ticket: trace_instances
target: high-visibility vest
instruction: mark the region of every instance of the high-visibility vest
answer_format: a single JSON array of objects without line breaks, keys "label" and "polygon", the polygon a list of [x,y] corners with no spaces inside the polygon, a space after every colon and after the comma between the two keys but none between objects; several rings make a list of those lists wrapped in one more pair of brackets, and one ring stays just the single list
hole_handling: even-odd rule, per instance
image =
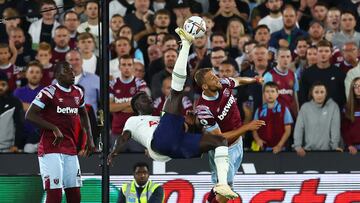
[{"label": "high-visibility vest", "polygon": [[131,183],[127,183],[122,185],[122,191],[125,197],[126,201],[126,203],[147,203],[155,189],[159,187],[159,184],[154,183],[150,180],[147,182],[140,196],[140,200],[139,201],[138,197],[135,184],[135,180],[134,179]]}]

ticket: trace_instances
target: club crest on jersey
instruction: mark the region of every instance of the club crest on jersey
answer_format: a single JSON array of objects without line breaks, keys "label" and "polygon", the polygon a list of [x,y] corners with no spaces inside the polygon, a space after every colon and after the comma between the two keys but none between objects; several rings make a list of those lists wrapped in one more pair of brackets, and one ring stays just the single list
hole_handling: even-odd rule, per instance
[{"label": "club crest on jersey", "polygon": [[119,89],[118,89],[114,91],[116,92],[114,93],[120,94],[121,90]]},{"label": "club crest on jersey", "polygon": [[223,96],[229,97],[231,93],[228,89],[225,89],[223,93],[225,95]]},{"label": "club crest on jersey", "polygon": [[59,183],[59,179],[57,178],[53,180],[54,184],[58,185]]},{"label": "club crest on jersey", "polygon": [[80,103],[80,98],[78,97],[74,97],[74,98],[76,105],[79,105]]},{"label": "club crest on jersey", "polygon": [[59,100],[58,98],[59,102],[63,103],[61,102],[63,102],[63,98],[59,98]]},{"label": "club crest on jersey", "polygon": [[130,94],[134,95],[136,92],[136,91],[135,87],[131,87],[129,91],[130,93]]}]

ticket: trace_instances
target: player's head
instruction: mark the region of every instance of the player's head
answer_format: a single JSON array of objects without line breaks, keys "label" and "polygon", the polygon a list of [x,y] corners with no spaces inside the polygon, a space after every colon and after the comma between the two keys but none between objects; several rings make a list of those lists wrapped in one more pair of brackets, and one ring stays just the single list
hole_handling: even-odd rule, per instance
[{"label": "player's head", "polygon": [[75,78],[74,73],[72,67],[69,63],[65,61],[63,61],[56,63],[54,66],[54,72],[56,80],[63,86],[69,86],[74,84]]},{"label": "player's head", "polygon": [[153,111],[153,102],[150,96],[146,94],[147,93],[140,91],[142,92],[139,92],[133,96],[131,102],[131,106],[133,110],[136,115],[151,115]]},{"label": "player's head", "polygon": [[263,97],[265,101],[265,103],[274,103],[278,97],[279,95],[278,91],[279,87],[278,87],[277,83],[273,82],[268,82],[264,85],[263,90]]},{"label": "player's head", "polygon": [[195,80],[198,86],[202,88],[203,91],[215,92],[221,90],[222,88],[219,77],[215,75],[211,68],[206,68],[198,70],[195,74]]},{"label": "player's head", "polygon": [[139,162],[135,164],[133,168],[133,173],[136,183],[140,186],[144,186],[147,182],[149,178],[149,167],[147,163],[143,162]]},{"label": "player's head", "polygon": [[0,97],[5,95],[7,92],[9,88],[8,85],[8,79],[7,75],[3,72],[0,72]]}]

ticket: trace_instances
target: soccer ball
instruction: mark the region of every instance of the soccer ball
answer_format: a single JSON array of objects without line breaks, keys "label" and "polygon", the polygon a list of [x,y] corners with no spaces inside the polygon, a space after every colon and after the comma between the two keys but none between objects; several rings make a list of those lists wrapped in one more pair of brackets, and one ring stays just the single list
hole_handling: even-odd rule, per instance
[{"label": "soccer ball", "polygon": [[189,18],[184,22],[183,29],[196,38],[197,37],[201,37],[205,35],[206,27],[205,21],[200,17],[198,16],[193,16]]}]

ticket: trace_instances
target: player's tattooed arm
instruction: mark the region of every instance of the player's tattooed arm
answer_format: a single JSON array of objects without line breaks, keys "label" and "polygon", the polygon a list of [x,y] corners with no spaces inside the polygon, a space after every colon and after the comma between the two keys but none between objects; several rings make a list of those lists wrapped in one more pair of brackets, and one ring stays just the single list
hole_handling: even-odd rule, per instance
[{"label": "player's tattooed arm", "polygon": [[55,145],[59,143],[63,138],[63,134],[61,132],[58,127],[51,123],[43,119],[40,115],[40,113],[42,109],[36,105],[32,104],[31,104],[27,112],[26,111],[25,119],[26,119],[37,125],[39,127],[46,130],[50,130],[53,131],[55,138],[54,142],[52,143]]},{"label": "player's tattooed arm", "polygon": [[109,153],[107,162],[109,166],[110,165],[112,164],[112,160],[115,156],[119,154],[121,150],[124,146],[129,140],[131,137],[131,132],[127,130],[126,130],[121,134],[123,135],[118,136],[116,140],[112,150],[110,154]]},{"label": "player's tattooed arm", "polygon": [[95,144],[94,144],[92,132],[89,118],[85,107],[81,107],[80,109],[79,107],[79,112],[81,123],[82,128],[83,128],[86,133],[87,137],[86,142],[85,151],[84,155],[87,156],[91,154],[95,149]]}]

